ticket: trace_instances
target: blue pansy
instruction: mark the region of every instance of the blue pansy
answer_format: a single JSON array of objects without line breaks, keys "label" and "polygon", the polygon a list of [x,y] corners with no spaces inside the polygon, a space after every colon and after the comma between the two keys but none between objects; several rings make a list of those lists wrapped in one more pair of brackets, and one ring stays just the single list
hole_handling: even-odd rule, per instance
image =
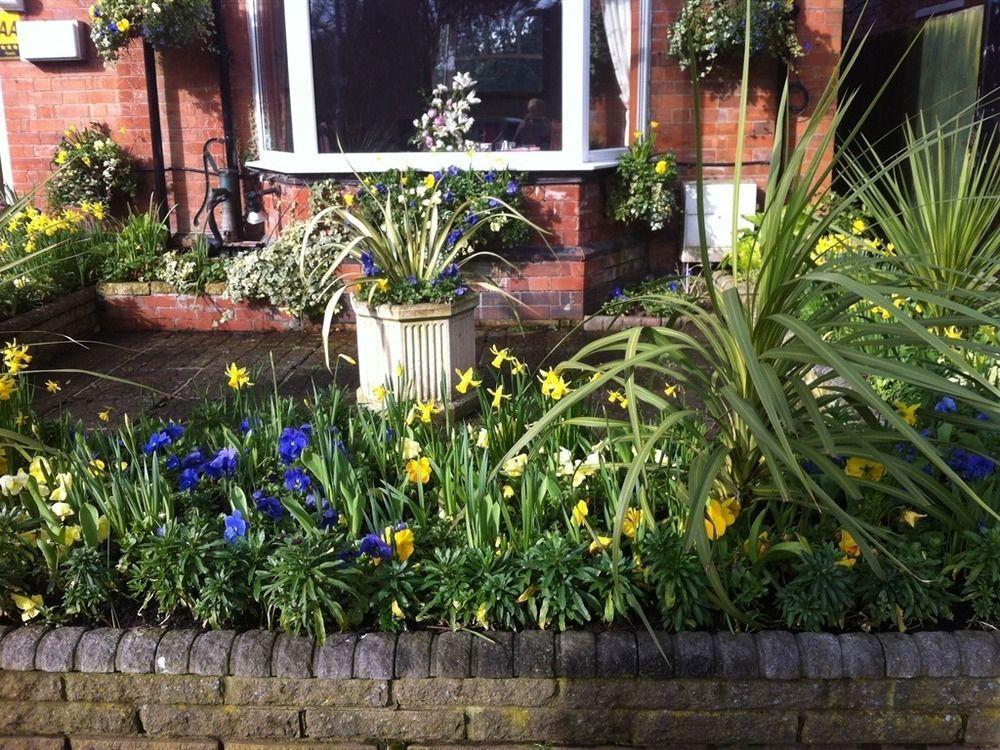
[{"label": "blue pansy", "polygon": [[451,246],[455,245],[461,238],[463,234],[461,230],[456,229],[451,231],[448,235],[447,240],[447,244]]},{"label": "blue pansy", "polygon": [[385,432],[385,441],[388,443],[393,443],[396,439],[397,435],[396,430],[391,427],[386,427]]},{"label": "blue pansy", "polygon": [[470,211],[466,217],[466,222],[471,225],[475,225],[478,221],[478,217],[476,213]]},{"label": "blue pansy", "polygon": [[484,182],[491,183],[495,182],[497,176],[495,170],[491,170],[484,174]]},{"label": "blue pansy", "polygon": [[376,534],[370,533],[365,536],[361,541],[359,547],[361,554],[374,558],[389,559],[392,555],[392,549],[383,539]]},{"label": "blue pansy", "polygon": [[228,543],[235,543],[246,536],[249,526],[248,522],[244,519],[242,513],[239,509],[234,509],[232,514],[224,517],[224,537]]},{"label": "blue pansy", "polygon": [[173,441],[166,431],[159,431],[151,434],[143,448],[144,452],[148,455],[167,448],[172,445]]},{"label": "blue pansy", "polygon": [[467,293],[468,289],[466,286],[457,286],[454,292],[456,296],[463,296]]},{"label": "blue pansy", "polygon": [[178,480],[178,487],[180,491],[189,491],[195,488],[200,482],[202,475],[202,469],[193,467],[191,468],[186,468],[182,470]]},{"label": "blue pansy", "polygon": [[276,521],[281,519],[285,514],[285,510],[279,499],[275,497],[266,495],[261,491],[257,489],[252,496],[256,504],[257,510],[265,515],[272,520]]},{"label": "blue pansy", "polygon": [[167,434],[173,442],[178,441],[183,435],[185,431],[184,426],[177,423],[172,422],[165,426],[163,432]]},{"label": "blue pansy", "polygon": [[363,272],[366,277],[371,277],[378,276],[381,271],[375,262],[374,257],[371,252],[365,251],[361,253],[360,259]]},{"label": "blue pansy", "polygon": [[446,170],[448,175],[453,177],[459,174],[459,170],[457,166],[451,165]]},{"label": "blue pansy", "polygon": [[236,449],[227,447],[220,449],[212,459],[204,464],[203,469],[206,474],[215,480],[224,476],[231,477],[235,475],[237,467],[239,454]]},{"label": "blue pansy", "polygon": [[617,301],[624,300],[626,297],[621,287],[614,287],[611,293],[611,299]]},{"label": "blue pansy", "polygon": [[516,181],[510,180],[507,184],[505,190],[506,193],[511,195],[516,193],[518,190],[518,185]]},{"label": "blue pansy", "polygon": [[284,475],[284,485],[288,490],[302,492],[308,490],[312,484],[312,480],[305,471],[296,467],[286,471]]},{"label": "blue pansy", "polygon": [[418,280],[416,276],[412,275],[408,275],[406,278],[407,283],[411,286],[417,286]]},{"label": "blue pansy", "polygon": [[453,191],[447,190],[449,191],[444,192],[442,196],[443,201],[447,204],[451,204],[454,200],[455,197]]},{"label": "blue pansy", "polygon": [[941,413],[953,413],[957,411],[957,402],[952,398],[947,396],[943,396],[934,407],[934,411]]},{"label": "blue pansy", "polygon": [[283,429],[278,442],[278,452],[284,463],[291,464],[300,457],[302,452],[308,447],[311,430],[311,425],[308,432],[304,429],[307,425],[304,425],[300,428],[289,427]]},{"label": "blue pansy", "polygon": [[488,206],[491,208],[496,208],[501,204],[498,200],[494,198],[490,198],[488,201]]},{"label": "blue pansy", "polygon": [[243,435],[249,435],[256,427],[260,425],[260,419],[256,417],[250,417],[242,420],[240,424],[240,430]]}]

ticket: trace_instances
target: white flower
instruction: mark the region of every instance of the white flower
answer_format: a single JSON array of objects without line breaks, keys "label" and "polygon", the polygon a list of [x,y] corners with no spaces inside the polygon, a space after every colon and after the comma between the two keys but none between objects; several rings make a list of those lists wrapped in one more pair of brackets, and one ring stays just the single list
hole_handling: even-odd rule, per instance
[{"label": "white flower", "polygon": [[420,454],[422,449],[420,444],[416,441],[404,436],[402,448],[402,456],[404,460],[409,460],[417,458]]},{"label": "white flower", "polygon": [[29,477],[21,468],[16,475],[7,475],[0,477],[0,492],[5,496],[16,496],[26,487]]}]

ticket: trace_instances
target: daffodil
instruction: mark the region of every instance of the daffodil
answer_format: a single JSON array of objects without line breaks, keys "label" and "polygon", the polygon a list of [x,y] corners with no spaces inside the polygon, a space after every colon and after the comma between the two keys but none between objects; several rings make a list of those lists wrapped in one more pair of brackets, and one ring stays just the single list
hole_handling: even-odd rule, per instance
[{"label": "daffodil", "polygon": [[463,372],[457,369],[455,371],[460,379],[458,383],[455,387],[460,394],[465,394],[470,388],[477,388],[482,384],[482,380],[475,380],[474,377],[473,368],[471,366]]},{"label": "daffodil", "polygon": [[496,410],[500,410],[503,400],[509,400],[512,395],[504,393],[503,385],[498,385],[496,390],[488,389],[488,393],[493,396],[491,403],[492,408]]},{"label": "daffodil", "polygon": [[517,478],[523,475],[524,469],[528,460],[528,455],[525,453],[520,453],[505,461],[501,468],[502,473],[511,478]]},{"label": "daffodil", "polygon": [[500,368],[504,362],[512,358],[508,349],[506,348],[499,350],[497,349],[496,345],[492,345],[489,352],[495,356],[490,365],[495,368]]},{"label": "daffodil", "polygon": [[82,538],[82,531],[80,525],[64,526],[61,536],[61,544],[66,547],[71,547]]},{"label": "daffodil", "polygon": [[905,508],[900,515],[900,520],[911,527],[915,527],[919,520],[926,517],[926,514],[922,514],[910,508]]},{"label": "daffodil", "polygon": [[388,389],[383,385],[379,385],[374,387],[372,392],[373,396],[378,403],[382,403],[386,398],[388,394]]},{"label": "daffodil", "polygon": [[47,380],[45,384],[45,389],[51,394],[55,394],[62,390],[58,382],[51,380]]},{"label": "daffodil", "polygon": [[8,375],[2,375],[0,378],[0,401],[8,401],[17,389],[17,386],[13,378]]},{"label": "daffodil", "polygon": [[917,423],[917,418],[916,414],[919,408],[919,403],[911,404],[907,404],[904,402],[897,402],[895,405],[898,413],[901,417],[908,425],[913,426]]},{"label": "daffodil", "polygon": [[478,432],[476,443],[476,447],[483,449],[488,448],[489,444],[489,433],[487,429],[481,427]]},{"label": "daffodil", "polygon": [[612,404],[618,403],[623,409],[628,407],[628,398],[619,391],[616,390],[609,392],[607,401]]},{"label": "daffodil", "polygon": [[886,468],[883,464],[860,457],[849,457],[845,465],[845,473],[854,478],[878,482],[884,478],[886,472]]},{"label": "daffodil", "polygon": [[639,508],[629,508],[626,512],[622,527],[622,532],[628,539],[634,539],[639,527],[643,520],[643,511]]},{"label": "daffodil", "polygon": [[407,475],[408,481],[412,483],[426,484],[430,480],[431,474],[431,469],[430,460],[426,457],[409,460],[406,465]]},{"label": "daffodil", "polygon": [[855,219],[852,223],[852,232],[857,235],[859,235],[865,232],[867,228],[867,224],[863,220],[859,219]]},{"label": "daffodil", "polygon": [[105,409],[99,412],[97,416],[99,420],[106,423],[110,421],[111,407],[105,407]]},{"label": "daffodil", "polygon": [[964,338],[963,332],[956,326],[946,326],[943,331],[946,338],[956,340],[960,340]]},{"label": "daffodil", "polygon": [[237,391],[253,385],[253,382],[250,380],[247,368],[242,367],[238,367],[236,363],[232,362],[226,370],[226,374],[229,378],[228,383],[228,387]]},{"label": "daffodil", "polygon": [[664,386],[663,391],[664,395],[669,398],[676,398],[679,393],[680,389],[679,384],[669,384]]},{"label": "daffodil", "polygon": [[43,599],[41,595],[25,596],[14,592],[11,596],[15,605],[21,612],[21,618],[22,622],[28,622],[41,614],[41,608],[44,604]]},{"label": "daffodil", "polygon": [[412,408],[406,422],[410,424],[417,419],[423,423],[430,423],[434,414],[442,412],[443,408],[437,405],[435,401],[432,399],[425,402],[418,400]]},{"label": "daffodil", "polygon": [[512,356],[509,360],[510,362],[512,375],[520,375],[526,372],[527,368],[526,364],[519,359]]},{"label": "daffodil", "polygon": [[563,376],[554,369],[550,368],[541,379],[541,391],[542,395],[557,401],[569,393],[570,389]]},{"label": "daffodil", "polygon": [[571,513],[572,521],[576,526],[582,526],[585,522],[586,519],[589,514],[589,509],[587,503],[581,499],[573,508]]}]

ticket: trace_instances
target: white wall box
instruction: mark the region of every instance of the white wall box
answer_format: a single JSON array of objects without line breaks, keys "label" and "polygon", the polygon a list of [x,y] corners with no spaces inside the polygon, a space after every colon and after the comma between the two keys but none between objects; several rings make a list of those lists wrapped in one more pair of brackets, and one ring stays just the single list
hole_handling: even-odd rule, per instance
[{"label": "white wall box", "polygon": [[18,23],[18,37],[21,60],[32,62],[46,62],[84,60],[83,27],[80,21],[72,20],[23,20]]}]

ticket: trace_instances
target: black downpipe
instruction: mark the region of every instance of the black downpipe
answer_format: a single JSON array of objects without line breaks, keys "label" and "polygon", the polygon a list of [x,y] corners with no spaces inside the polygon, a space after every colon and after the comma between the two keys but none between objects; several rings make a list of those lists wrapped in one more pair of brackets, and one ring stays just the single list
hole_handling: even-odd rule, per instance
[{"label": "black downpipe", "polygon": [[157,213],[161,221],[165,221],[168,215],[167,204],[167,193],[163,144],[156,73],[156,62],[155,51],[148,41],[143,41],[143,52],[149,116],[154,183],[154,192]]}]

